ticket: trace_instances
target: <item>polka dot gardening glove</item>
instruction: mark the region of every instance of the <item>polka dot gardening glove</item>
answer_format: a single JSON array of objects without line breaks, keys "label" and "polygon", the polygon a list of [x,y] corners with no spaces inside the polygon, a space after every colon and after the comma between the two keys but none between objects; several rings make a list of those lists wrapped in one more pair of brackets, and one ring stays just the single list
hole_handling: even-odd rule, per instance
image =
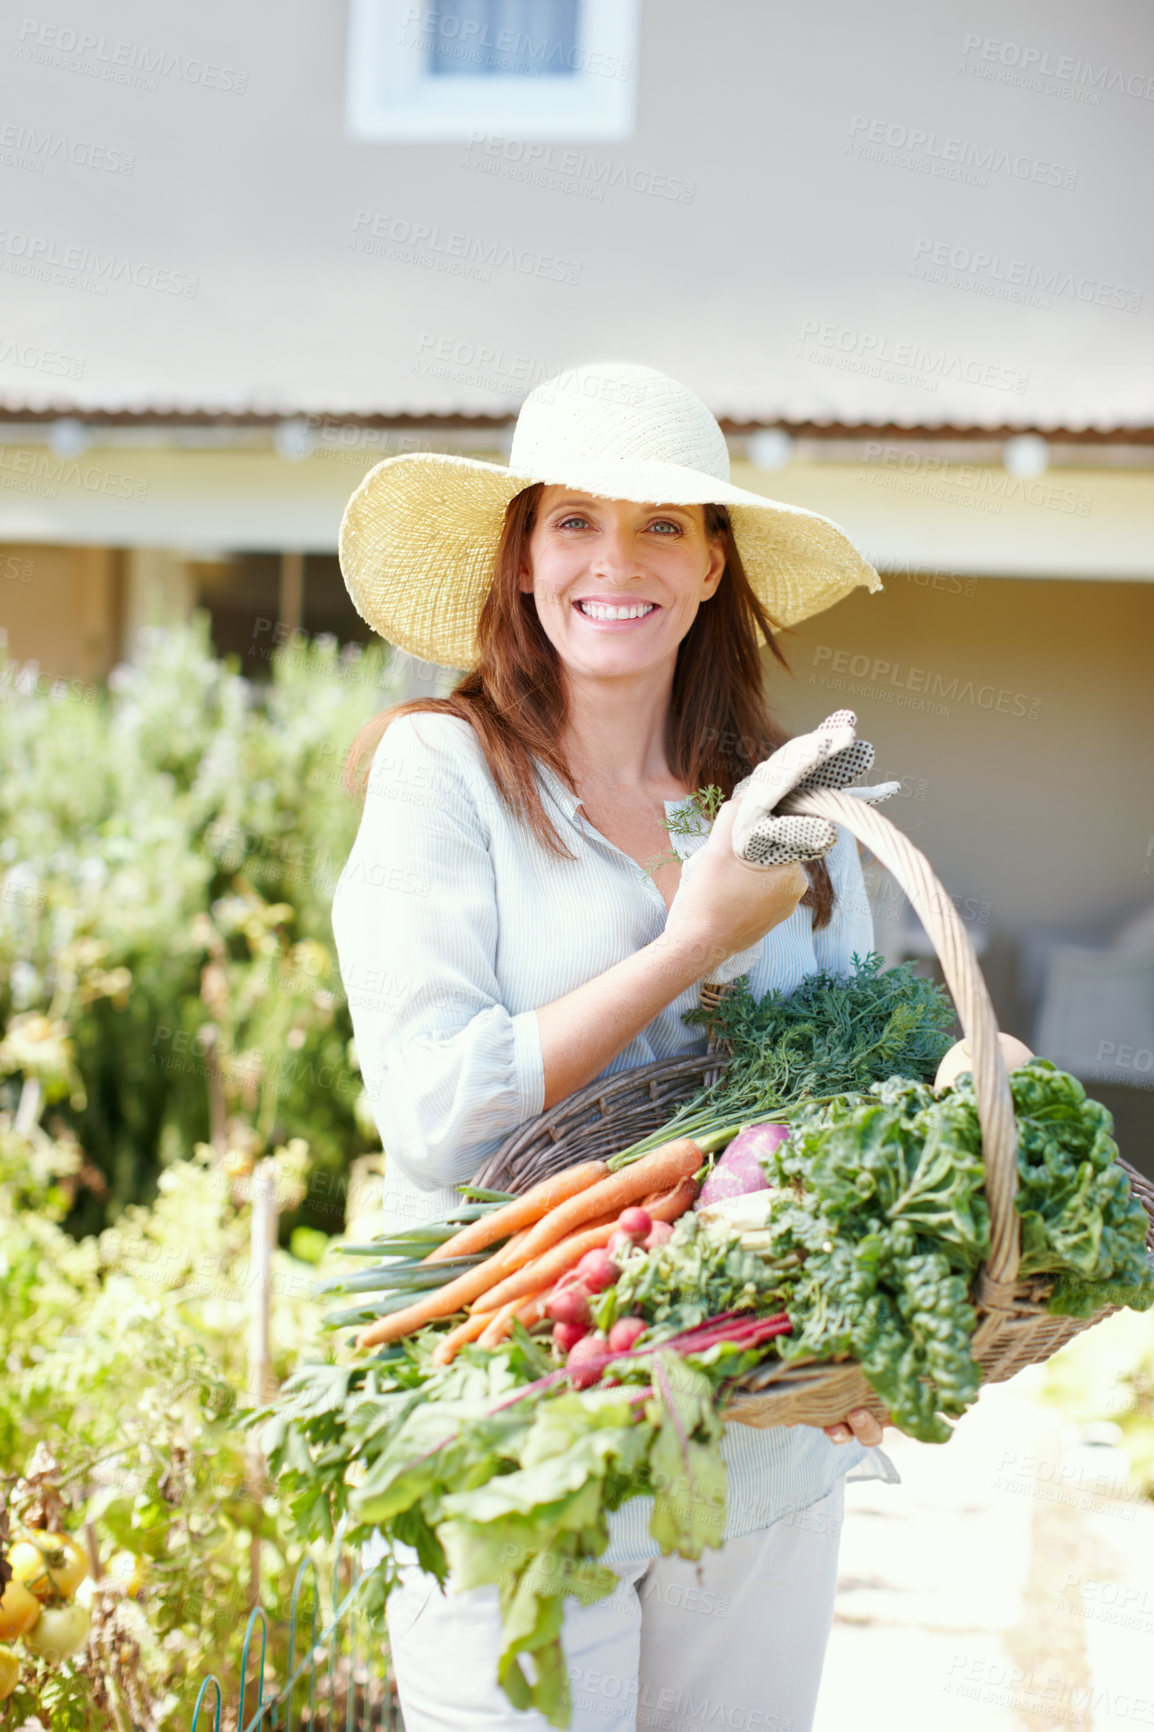
[{"label": "polka dot gardening glove", "polygon": [[840,710],[825,719],[813,732],[795,737],[755,768],[733,791],[741,798],[732,833],[734,852],[750,864],[766,867],[824,857],[837,842],[836,826],[824,819],[798,815],[778,815],[775,808],[792,792],[802,793],[822,788],[836,789],[873,804],[888,798],[901,787],[896,781],[865,788],[848,786],[873,763],[874,749],[868,742],[855,740],[856,715],[850,710]]},{"label": "polka dot gardening glove", "polygon": [[[755,768],[733,791],[741,798],[732,833],[733,851],[750,864],[767,867],[822,857],[837,843],[837,827],[827,820],[799,815],[775,815],[774,808],[789,794],[830,786],[874,805],[900,790],[897,780],[861,789],[847,785],[873,764],[873,746],[855,738],[856,715],[845,709],[830,716],[811,733],[795,737]],[[761,942],[710,968],[708,980],[719,985],[731,982],[754,967]],[[679,896],[706,836],[674,841],[675,850],[682,856],[683,866]],[[670,916],[678,904],[675,896]]]}]

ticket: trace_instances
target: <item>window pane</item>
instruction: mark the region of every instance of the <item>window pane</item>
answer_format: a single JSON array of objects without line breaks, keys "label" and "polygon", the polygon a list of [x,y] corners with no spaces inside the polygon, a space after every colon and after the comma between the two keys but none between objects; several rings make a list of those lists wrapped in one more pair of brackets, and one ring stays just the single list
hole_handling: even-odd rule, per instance
[{"label": "window pane", "polygon": [[429,50],[429,72],[449,77],[515,76],[525,77],[574,76],[577,70],[577,37],[579,0],[431,0],[425,24],[432,39]]}]

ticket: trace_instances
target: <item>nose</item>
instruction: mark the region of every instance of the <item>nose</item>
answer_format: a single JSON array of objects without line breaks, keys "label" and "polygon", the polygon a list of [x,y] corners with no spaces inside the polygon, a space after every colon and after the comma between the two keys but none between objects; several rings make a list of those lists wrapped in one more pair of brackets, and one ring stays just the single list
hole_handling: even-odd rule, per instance
[{"label": "nose", "polygon": [[615,524],[606,527],[597,540],[592,561],[592,572],[614,583],[626,583],[638,579],[641,574],[634,537],[626,526]]}]

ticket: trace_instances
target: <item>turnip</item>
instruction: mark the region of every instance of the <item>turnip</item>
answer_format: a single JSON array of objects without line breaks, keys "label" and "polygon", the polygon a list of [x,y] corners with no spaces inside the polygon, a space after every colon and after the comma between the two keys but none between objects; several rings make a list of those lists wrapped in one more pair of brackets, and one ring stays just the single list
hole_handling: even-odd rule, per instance
[{"label": "turnip", "polygon": [[573,1347],[569,1353],[566,1368],[573,1386],[578,1389],[589,1387],[598,1381],[607,1361],[608,1349],[607,1338],[601,1334],[586,1334]]},{"label": "turnip", "polygon": [[584,1333],[589,1325],[588,1294],[581,1288],[572,1285],[552,1292],[546,1301],[545,1308],[546,1315],[556,1323],[580,1327]]},{"label": "turnip", "polygon": [[557,1322],[554,1327],[552,1339],[554,1345],[562,1355],[569,1355],[580,1341],[589,1335],[588,1324]]},{"label": "turnip", "polygon": [[590,1293],[598,1293],[615,1284],[620,1273],[618,1266],[605,1250],[597,1249],[587,1252],[577,1265],[577,1273],[582,1283]]},{"label": "turnip", "polygon": [[609,1331],[608,1340],[609,1350],[614,1353],[627,1353],[631,1351],[639,1337],[644,1334],[647,1326],[644,1320],[638,1316],[626,1316],[617,1320]]},{"label": "turnip", "polygon": [[[949,1049],[940,1062],[934,1081],[934,1090],[939,1091],[954,1086],[962,1073],[973,1070],[973,1060],[968,1040],[964,1038]],[[1026,1064],[1035,1054],[1017,1038],[1000,1032],[997,1037],[1007,1072]]]},{"label": "turnip", "polygon": [[790,1136],[788,1125],[766,1124],[750,1127],[740,1132],[730,1143],[705,1182],[695,1206],[699,1209],[729,1198],[769,1189],[769,1182],[761,1164]]}]

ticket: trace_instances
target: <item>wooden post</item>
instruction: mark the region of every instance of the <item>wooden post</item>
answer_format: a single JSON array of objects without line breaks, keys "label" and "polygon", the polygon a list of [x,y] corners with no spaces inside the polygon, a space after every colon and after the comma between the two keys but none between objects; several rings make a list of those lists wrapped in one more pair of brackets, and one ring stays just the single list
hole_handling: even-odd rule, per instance
[{"label": "wooden post", "polygon": [[[277,1206],[275,1163],[266,1158],[256,1165],[250,1179],[251,1210],[250,1271],[251,1298],[248,1397],[251,1406],[262,1406],[270,1392],[270,1330],[272,1283],[272,1254],[276,1241]],[[256,1432],[249,1432],[249,1490],[255,1501],[259,1501],[264,1488],[264,1465]],[[254,1606],[260,1600],[260,1541],[258,1533],[253,1532],[250,1546],[250,1601]]]},{"label": "wooden post", "polygon": [[279,621],[287,635],[299,629],[302,623],[304,599],[304,555],[298,551],[286,551],[281,553],[279,579],[278,610]]}]

